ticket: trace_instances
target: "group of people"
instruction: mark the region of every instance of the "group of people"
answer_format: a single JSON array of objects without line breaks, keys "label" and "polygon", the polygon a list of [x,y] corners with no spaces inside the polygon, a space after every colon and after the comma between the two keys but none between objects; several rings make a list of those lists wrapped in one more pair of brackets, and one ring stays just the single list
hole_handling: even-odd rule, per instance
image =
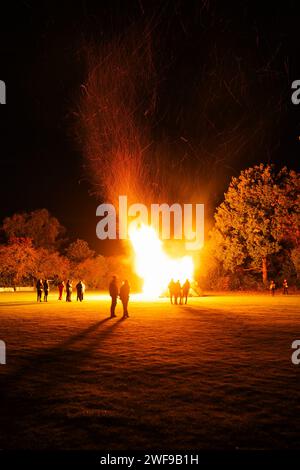
[{"label": "group of people", "polygon": [[[130,292],[130,286],[128,280],[125,280],[119,289],[116,275],[115,277],[114,275],[109,285],[109,292],[111,299],[110,315],[112,319],[117,316],[115,312],[118,298],[121,300],[123,308],[123,318],[129,318],[128,307]],[[188,279],[185,282],[181,287],[179,279],[176,283],[172,278],[169,284],[170,299],[172,303],[178,304],[187,303],[190,287],[190,283]],[[63,300],[64,289],[66,292],[66,301],[71,303],[72,299],[73,284],[72,280],[67,280],[66,284],[62,280],[58,285],[59,296],[58,300]],[[44,301],[47,301],[49,290],[49,281],[40,279],[36,283],[37,295],[37,301],[42,301],[42,294],[44,291]],[[77,301],[83,302],[83,300],[85,289],[84,281],[80,280],[76,285],[77,297]]]},{"label": "group of people", "polygon": [[[47,302],[50,288],[49,285],[49,281],[45,279],[46,280],[39,279],[36,284],[37,294],[37,301],[42,303],[42,295],[44,291],[44,301]],[[58,285],[58,289],[59,295],[58,300],[62,300],[65,289],[66,291],[66,301],[71,303],[72,299],[73,284],[71,280],[67,280],[66,284],[62,280]],[[85,290],[85,286],[84,281],[80,280],[76,285],[77,297],[77,301],[83,302],[83,299]]]},{"label": "group of people", "polygon": [[190,283],[188,279],[187,278],[182,287],[179,280],[176,283],[172,278],[168,286],[171,304],[183,304],[183,301],[186,305],[190,289]]},{"label": "group of people", "polygon": [[111,303],[110,314],[111,318],[116,317],[115,311],[118,297],[119,297],[122,303],[123,309],[123,318],[129,318],[128,310],[128,306],[130,290],[130,286],[127,279],[125,280],[119,289],[116,276],[113,277],[109,285],[109,292],[111,299]]},{"label": "group of people", "polygon": [[48,300],[49,288],[49,282],[47,279],[43,280],[42,279],[38,279],[36,286],[37,292],[37,302],[42,302],[42,296],[44,292],[44,302],[47,302]]},{"label": "group of people", "polygon": [[[113,277],[109,285],[109,292],[111,299],[111,303],[110,314],[111,318],[116,317],[115,311],[117,303],[117,299],[120,298],[123,306],[123,318],[129,318],[128,307],[130,287],[128,280],[125,280],[119,289],[116,276]],[[171,304],[187,304],[190,288],[190,283],[188,279],[181,286],[179,279],[176,283],[172,278],[168,286],[170,299]],[[43,301],[47,302],[50,288],[48,279],[38,279],[36,284],[37,296],[37,302],[42,302],[42,297],[44,293]],[[66,291],[66,301],[71,303],[72,299],[73,284],[72,280],[67,280],[66,284],[62,280],[58,285],[59,296],[57,300],[62,300],[65,289]],[[76,285],[77,301],[83,302],[85,288],[84,281],[80,280]],[[275,296],[276,285],[274,280],[272,280],[269,287],[271,295]],[[283,291],[283,295],[288,295],[288,283],[285,278],[282,285]]]},{"label": "group of people", "polygon": [[[286,279],[284,279],[282,286],[283,291],[283,295],[288,295],[288,283]],[[276,285],[274,281],[275,280],[272,280],[269,287],[271,295],[273,296],[275,295]]]},{"label": "group of people", "polygon": [[[62,300],[64,289],[66,289],[66,301],[71,303],[72,299],[73,284],[72,280],[67,280],[66,286],[63,280],[58,284],[59,296],[58,300]],[[78,301],[82,302],[84,297],[85,288],[85,284],[82,280],[78,280],[80,281],[76,284],[77,300]]]}]

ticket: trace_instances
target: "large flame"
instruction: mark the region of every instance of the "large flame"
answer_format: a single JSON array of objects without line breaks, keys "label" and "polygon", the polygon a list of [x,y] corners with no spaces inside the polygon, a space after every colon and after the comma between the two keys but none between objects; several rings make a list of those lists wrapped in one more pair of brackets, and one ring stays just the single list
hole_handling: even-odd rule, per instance
[{"label": "large flame", "polygon": [[192,280],[194,270],[193,259],[189,256],[175,259],[170,257],[164,252],[162,244],[154,228],[150,226],[142,225],[141,227],[130,230],[129,234],[135,253],[135,266],[137,274],[144,280],[143,289],[143,295],[150,298],[157,297],[167,290],[169,282],[172,278],[176,281],[179,280],[181,284],[187,279]]}]

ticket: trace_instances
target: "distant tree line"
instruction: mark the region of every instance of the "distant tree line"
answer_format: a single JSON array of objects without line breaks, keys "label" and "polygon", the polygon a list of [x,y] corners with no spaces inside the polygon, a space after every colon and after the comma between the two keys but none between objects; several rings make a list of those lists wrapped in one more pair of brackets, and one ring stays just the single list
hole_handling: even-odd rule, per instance
[{"label": "distant tree line", "polygon": [[0,258],[0,286],[29,286],[34,284],[37,278],[50,279],[55,285],[68,278],[75,280],[83,279],[89,288],[107,289],[108,277],[117,272],[121,278],[133,278],[134,276],[129,266],[119,257],[105,257],[96,255],[85,240],[78,239],[69,243],[66,238],[66,229],[45,209],[41,209],[28,213],[16,214],[3,220],[1,231]]},{"label": "distant tree line", "polygon": [[[203,289],[254,289],[266,287],[269,280],[274,279],[279,286],[286,278],[290,286],[300,286],[300,176],[297,172],[283,168],[277,172],[274,166],[261,164],[242,171],[240,175],[232,179],[223,201],[215,211],[215,222],[208,239],[199,255],[199,267],[195,278]],[[86,241],[78,239],[69,243],[66,237],[66,230],[45,208],[28,213],[16,214],[4,220],[1,229],[0,258],[0,286],[32,285],[36,278],[47,278],[57,283],[62,279],[83,279],[89,288],[107,288],[108,278],[116,272],[120,278],[129,279],[132,285],[138,287],[141,282],[133,271],[132,263],[123,257],[105,257],[95,254]]]}]

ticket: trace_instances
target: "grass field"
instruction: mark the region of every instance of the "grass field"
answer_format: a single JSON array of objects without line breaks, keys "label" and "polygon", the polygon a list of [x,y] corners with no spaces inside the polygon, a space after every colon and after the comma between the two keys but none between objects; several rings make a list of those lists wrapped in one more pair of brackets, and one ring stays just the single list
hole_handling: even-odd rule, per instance
[{"label": "grass field", "polygon": [[117,319],[108,319],[109,298],[87,295],[83,303],[58,302],[56,294],[51,294],[48,304],[34,302],[34,293],[0,294],[0,338],[7,344],[7,365],[0,365],[0,449],[106,449],[111,450],[144,449],[271,449],[300,447],[300,367],[291,364],[291,341],[300,338],[300,296],[233,295],[192,298],[188,306],[173,306],[165,299],[150,303],[132,300],[128,320],[121,320],[121,305],[117,307]]}]

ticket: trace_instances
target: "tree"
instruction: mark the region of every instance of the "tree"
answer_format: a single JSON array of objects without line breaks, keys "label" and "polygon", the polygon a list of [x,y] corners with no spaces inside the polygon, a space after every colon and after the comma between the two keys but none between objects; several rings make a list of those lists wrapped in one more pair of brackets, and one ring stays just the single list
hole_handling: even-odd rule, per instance
[{"label": "tree", "polygon": [[13,216],[5,218],[3,225],[3,230],[8,239],[12,237],[31,238],[33,242],[34,247],[41,247],[49,249],[54,249],[58,247],[60,237],[65,231],[64,227],[59,223],[58,219],[52,216],[47,209],[39,209],[29,213],[15,214]]},{"label": "tree", "polygon": [[299,282],[300,280],[300,245],[296,247],[292,250],[292,260],[297,274],[297,278]]},{"label": "tree", "polygon": [[33,281],[31,280],[35,277],[36,269],[37,252],[33,247],[31,239],[25,238],[10,238],[8,245],[4,245],[0,246],[0,278],[3,285],[11,286],[11,285],[15,286],[21,283],[28,283]]},{"label": "tree", "polygon": [[67,256],[71,261],[76,263],[81,262],[89,258],[93,258],[95,254],[95,252],[94,251],[90,249],[88,244],[85,240],[77,239],[76,241],[70,244],[66,251]]},{"label": "tree", "polygon": [[73,277],[78,280],[83,280],[89,288],[100,288],[107,287],[107,267],[105,258],[102,256],[97,256],[97,257],[85,259],[85,260],[75,266],[73,273]]},{"label": "tree", "polygon": [[215,257],[215,248],[212,240],[208,240],[203,247],[200,253],[200,258],[199,262],[198,267],[195,272],[195,278],[201,288],[205,289],[224,290],[224,278],[225,276],[221,261]]},{"label": "tree", "polygon": [[57,252],[50,251],[44,248],[37,249],[36,263],[35,264],[36,277],[56,281],[69,278],[70,264],[67,258],[62,256]]},{"label": "tree", "polygon": [[223,263],[225,269],[232,272],[239,266],[244,269],[262,271],[263,282],[267,283],[268,261],[271,256],[277,253],[287,244],[294,245],[299,240],[300,196],[300,175],[293,171],[288,171],[286,167],[276,173],[273,165],[265,165],[261,164],[243,171],[238,178],[233,178],[225,195],[225,199],[217,209],[215,215],[215,227],[212,233],[216,251],[216,255]]}]

